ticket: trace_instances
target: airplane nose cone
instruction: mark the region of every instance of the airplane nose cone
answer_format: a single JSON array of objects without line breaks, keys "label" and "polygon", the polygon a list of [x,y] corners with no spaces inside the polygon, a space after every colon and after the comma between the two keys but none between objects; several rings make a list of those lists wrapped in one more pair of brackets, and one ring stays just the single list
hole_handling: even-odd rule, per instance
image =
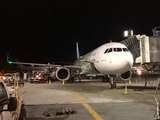
[{"label": "airplane nose cone", "polygon": [[127,53],[129,54],[126,54],[126,56],[123,56],[123,60],[121,68],[122,66],[124,68],[124,72],[125,72],[130,69],[133,65],[133,58],[131,53]]},{"label": "airplane nose cone", "polygon": [[98,71],[104,74],[119,74],[127,72],[132,66],[133,64],[133,58],[131,53],[129,52],[122,52],[118,53],[117,52],[113,53],[109,55],[107,55],[103,58],[101,58],[102,60],[96,64],[95,65],[97,66],[95,66]]},{"label": "airplane nose cone", "polygon": [[107,56],[106,59],[106,63],[105,67],[103,63],[102,67],[104,66],[106,73],[111,74],[115,73],[114,74],[124,73],[126,72],[132,67],[133,63],[133,58],[131,53],[127,52],[120,54],[119,53],[111,54],[114,56],[110,56],[107,60]]},{"label": "airplane nose cone", "polygon": [[113,69],[115,73],[116,71],[117,75],[119,73],[124,73],[130,69],[132,67],[133,63],[133,59],[132,54],[128,52],[129,53],[121,54],[117,54],[115,59],[110,62],[112,63],[110,67],[112,70],[112,68],[116,68],[116,70]]}]

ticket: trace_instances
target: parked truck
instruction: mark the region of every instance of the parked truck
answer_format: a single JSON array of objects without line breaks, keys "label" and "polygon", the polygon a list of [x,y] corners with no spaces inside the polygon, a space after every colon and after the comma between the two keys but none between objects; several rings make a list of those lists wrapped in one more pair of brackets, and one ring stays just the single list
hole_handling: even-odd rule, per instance
[{"label": "parked truck", "polygon": [[[14,81],[14,84],[5,83],[5,81],[1,79],[0,80],[0,120],[25,120],[26,118],[26,112],[24,107],[24,103],[23,94],[24,93],[23,88],[24,84],[18,84],[18,81],[15,77],[16,81]],[[12,76],[14,77],[13,74]]]}]

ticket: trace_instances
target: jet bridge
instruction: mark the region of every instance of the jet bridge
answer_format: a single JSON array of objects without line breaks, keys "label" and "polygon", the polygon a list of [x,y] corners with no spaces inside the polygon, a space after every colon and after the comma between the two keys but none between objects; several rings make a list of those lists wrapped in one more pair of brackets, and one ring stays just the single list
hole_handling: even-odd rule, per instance
[{"label": "jet bridge", "polygon": [[[153,30],[153,36],[140,35],[130,36],[129,38],[122,41],[120,42],[125,45],[126,45],[132,54],[134,59],[134,64],[138,64],[142,66],[145,70],[150,71],[154,69],[159,70],[160,70],[160,30],[157,30],[157,28],[159,29],[160,27],[157,27],[151,30]],[[156,89],[154,96],[157,106],[157,110],[155,115],[154,118],[156,120],[160,120],[159,103],[156,97],[157,91],[160,85],[160,80],[159,82]],[[147,79],[145,79],[145,87],[147,83]]]},{"label": "jet bridge", "polygon": [[152,68],[155,68],[160,70],[160,34],[157,33],[160,33],[160,31],[156,30],[156,28],[152,30],[156,33],[153,33],[153,36],[139,35],[135,35],[126,39],[120,42],[125,45],[127,45],[125,46],[129,49],[133,56],[134,60],[134,64],[138,64],[144,66],[147,71],[152,70]]}]

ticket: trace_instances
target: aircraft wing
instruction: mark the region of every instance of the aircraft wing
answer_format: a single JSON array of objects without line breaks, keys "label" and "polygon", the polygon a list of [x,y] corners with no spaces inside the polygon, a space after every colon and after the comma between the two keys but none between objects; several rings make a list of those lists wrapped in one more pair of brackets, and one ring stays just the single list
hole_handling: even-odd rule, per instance
[{"label": "aircraft wing", "polygon": [[7,61],[9,64],[13,64],[24,65],[39,66],[40,67],[62,67],[62,65],[57,65],[48,63],[48,64],[34,63],[18,62],[20,61],[15,62],[9,61],[9,52],[7,55]]},{"label": "aircraft wing", "polygon": [[93,64],[94,62],[86,60],[79,60],[82,62],[87,62]]},{"label": "aircraft wing", "polygon": [[50,64],[46,64],[36,63],[32,63],[18,62],[12,62],[10,63],[10,61],[8,61],[10,64],[16,64],[27,65],[36,66],[49,67],[64,67],[72,69],[81,69],[81,67],[79,66],[70,65],[66,65],[62,66],[63,65]]},{"label": "aircraft wing", "polygon": [[81,70],[81,67],[80,66],[70,65],[64,65],[66,66],[62,66],[70,69],[74,69]]},{"label": "aircraft wing", "polygon": [[[15,62],[9,61],[9,54],[7,54],[7,61],[9,64],[13,64],[24,65],[30,65],[31,67],[29,68],[34,67],[31,69],[35,69],[34,65],[35,67],[36,65],[36,68],[40,68],[41,70],[44,66],[44,68],[49,67],[49,68],[60,67],[65,67],[71,69],[77,70],[81,70],[81,67],[80,66],[70,65],[65,65],[61,66],[63,65],[52,64],[48,63],[49,64],[34,63],[18,62],[20,61]],[[38,67],[38,66],[39,66],[40,67]],[[42,67],[42,68],[41,69],[41,67]]]},{"label": "aircraft wing", "polygon": [[62,65],[50,64],[46,64],[36,63],[32,63],[18,62],[14,62],[8,61],[8,63],[13,64],[26,65],[36,66],[49,67],[62,67]]}]

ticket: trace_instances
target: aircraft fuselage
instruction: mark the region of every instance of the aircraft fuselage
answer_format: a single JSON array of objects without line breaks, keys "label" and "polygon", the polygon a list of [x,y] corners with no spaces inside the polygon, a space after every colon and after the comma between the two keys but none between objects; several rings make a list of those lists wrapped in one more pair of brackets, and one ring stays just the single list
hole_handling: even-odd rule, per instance
[{"label": "aircraft fuselage", "polygon": [[80,57],[80,58],[75,61],[74,65],[81,66],[82,70],[81,74],[95,73],[108,74],[120,74],[124,73],[130,69],[132,67],[133,63],[133,59],[132,55],[129,51],[126,46],[120,43],[113,42],[111,43],[107,43],[101,46],[85,55]]}]

